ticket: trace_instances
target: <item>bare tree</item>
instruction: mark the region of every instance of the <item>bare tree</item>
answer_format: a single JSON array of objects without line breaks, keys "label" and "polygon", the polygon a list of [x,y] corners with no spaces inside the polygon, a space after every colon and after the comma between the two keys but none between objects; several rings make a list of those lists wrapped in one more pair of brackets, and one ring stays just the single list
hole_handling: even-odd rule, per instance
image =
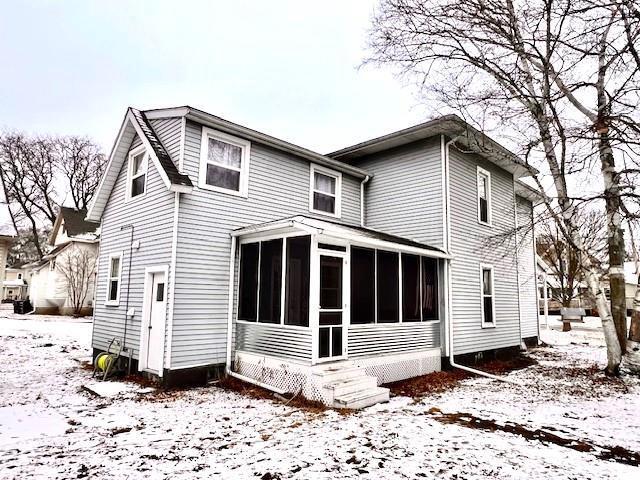
[{"label": "bare tree", "polygon": [[70,136],[55,139],[58,157],[57,165],[68,186],[76,210],[83,210],[87,208],[97,189],[106,165],[106,158],[97,145],[87,138]]},{"label": "bare tree", "polygon": [[65,137],[29,137],[21,133],[8,133],[0,136],[0,179],[7,201],[12,220],[17,231],[22,231],[25,224],[29,226],[30,237],[40,259],[44,253],[45,244],[37,233],[41,230],[49,230],[55,222],[59,205],[64,203],[66,195],[70,195],[75,207],[79,209],[86,209],[98,186],[105,167],[105,157],[97,146],[85,138],[69,136]]},{"label": "bare tree", "polygon": [[[371,56],[366,63],[380,65],[391,64],[419,85],[422,93],[437,104],[457,111],[484,130],[498,128],[528,162],[543,163],[553,182],[554,195],[545,195],[542,177],[534,175],[548,214],[556,223],[558,230],[580,255],[580,262],[601,317],[608,353],[607,374],[618,374],[626,337],[622,265],[624,237],[620,222],[633,206],[624,204],[626,198],[637,199],[632,190],[633,180],[624,181],[637,173],[626,164],[638,159],[635,150],[638,145],[638,88],[640,77],[634,53],[640,29],[633,2],[623,0],[604,2],[585,0],[532,0],[515,4],[512,0],[382,0],[374,17],[370,37]],[[612,289],[613,313],[601,287],[598,275],[575,218],[576,208],[587,202],[604,203],[607,215],[609,273]],[[573,178],[585,172],[598,174],[602,187],[571,194]],[[616,155],[622,159],[624,168],[617,170]]]},{"label": "bare tree", "polygon": [[32,176],[31,171],[33,150],[27,138],[21,134],[8,134],[0,137],[0,176],[6,197],[9,204],[12,220],[16,226],[24,222],[29,225],[31,240],[40,259],[43,255],[43,245],[39,236],[39,213],[45,209],[41,206],[41,191],[31,181]]},{"label": "bare tree", "polygon": [[[559,233],[556,222],[539,222],[538,227],[539,233],[536,240],[537,253],[549,266],[554,277],[558,283],[559,287],[554,289],[553,296],[564,307],[570,307],[574,299],[581,297],[584,293],[585,278],[581,262],[581,256],[583,252],[576,250],[572,244],[566,241],[565,237]],[[578,223],[581,235],[585,240],[584,251],[591,255],[593,264],[601,266],[603,257],[606,257],[606,244],[604,219],[601,213],[597,211],[590,212],[580,212]],[[563,321],[563,331],[571,331],[571,324]]]},{"label": "bare tree", "polygon": [[90,251],[80,248],[74,248],[65,253],[61,254],[60,258],[56,263],[56,268],[62,275],[67,297],[73,309],[74,316],[79,316],[86,301],[91,287],[93,285],[96,268],[96,257]]}]

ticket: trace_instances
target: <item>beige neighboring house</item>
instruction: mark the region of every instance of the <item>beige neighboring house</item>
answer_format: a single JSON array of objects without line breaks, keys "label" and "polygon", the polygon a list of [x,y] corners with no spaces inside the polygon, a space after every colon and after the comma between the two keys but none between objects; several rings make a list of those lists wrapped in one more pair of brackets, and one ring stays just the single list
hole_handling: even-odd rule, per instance
[{"label": "beige neighboring house", "polygon": [[2,301],[7,302],[17,300],[23,300],[28,298],[29,292],[28,293],[30,269],[24,265],[14,265],[6,268],[5,273],[4,280],[2,283]]},{"label": "beige neighboring house", "polygon": [[638,268],[640,265],[636,264],[636,262],[625,262],[624,266],[625,280],[626,302],[627,314],[630,315],[633,308],[633,302],[636,292],[638,284]]},{"label": "beige neighboring house", "polygon": [[35,312],[39,314],[57,314],[70,315],[74,313],[74,304],[69,293],[68,284],[65,274],[70,262],[75,266],[80,258],[85,258],[94,264],[89,270],[83,273],[90,276],[84,301],[79,315],[91,315],[93,311],[95,277],[95,263],[98,255],[99,239],[99,223],[85,221],[86,210],[78,211],[72,208],[62,207],[49,238],[49,245],[54,248],[40,261],[28,265],[30,272],[30,281],[29,296]]}]

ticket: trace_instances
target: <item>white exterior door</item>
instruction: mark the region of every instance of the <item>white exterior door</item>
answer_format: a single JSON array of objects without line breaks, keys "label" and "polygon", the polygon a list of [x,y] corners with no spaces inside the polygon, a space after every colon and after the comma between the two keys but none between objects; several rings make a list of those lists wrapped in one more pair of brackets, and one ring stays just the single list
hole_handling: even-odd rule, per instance
[{"label": "white exterior door", "polygon": [[320,253],[319,260],[319,290],[318,347],[317,358],[321,362],[341,359],[345,358],[346,349],[346,325],[347,297],[345,293],[347,283],[346,270],[346,255],[324,253]]},{"label": "white exterior door", "polygon": [[166,289],[165,274],[162,272],[155,272],[153,276],[150,305],[146,351],[146,368],[159,373],[163,368],[164,338],[166,311]]}]

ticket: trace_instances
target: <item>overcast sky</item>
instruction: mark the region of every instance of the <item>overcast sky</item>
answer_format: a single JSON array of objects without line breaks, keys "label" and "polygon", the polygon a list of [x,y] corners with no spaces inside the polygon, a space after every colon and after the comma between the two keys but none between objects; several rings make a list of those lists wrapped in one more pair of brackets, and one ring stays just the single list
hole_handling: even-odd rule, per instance
[{"label": "overcast sky", "polygon": [[3,65],[0,81],[0,128],[32,132],[89,135],[109,152],[127,106],[145,109],[188,104],[230,120],[323,153],[423,121],[430,113],[417,105],[412,89],[405,87],[387,71],[357,68],[364,56],[366,33],[375,2],[366,0],[308,2],[298,1],[87,1],[25,1],[5,2],[0,20],[0,55]]}]

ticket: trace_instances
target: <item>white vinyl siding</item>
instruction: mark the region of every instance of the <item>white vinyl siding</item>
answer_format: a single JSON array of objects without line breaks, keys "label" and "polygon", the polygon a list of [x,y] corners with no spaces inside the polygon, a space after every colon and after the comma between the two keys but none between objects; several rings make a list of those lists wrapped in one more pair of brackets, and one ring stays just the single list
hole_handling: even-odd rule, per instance
[{"label": "white vinyl siding", "polygon": [[517,196],[517,219],[520,233],[518,247],[518,262],[520,290],[520,308],[522,335],[523,338],[530,338],[538,335],[538,313],[536,283],[536,270],[534,250],[533,213],[533,209],[530,201]]},{"label": "white vinyl siding", "polygon": [[[149,161],[145,196],[131,203],[125,201],[127,185],[127,161],[117,175],[113,190],[107,202],[102,219],[96,290],[96,299],[105,299],[107,295],[108,255],[116,251],[122,252],[119,306],[105,306],[101,300],[95,303],[92,348],[105,350],[113,337],[123,338],[124,333],[127,299],[127,290],[129,290],[128,306],[135,314],[127,319],[127,346],[133,349],[133,358],[138,359],[139,340],[143,298],[145,267],[162,264],[170,264],[171,258],[172,233],[175,193],[168,191],[153,163]],[[181,124],[180,118],[152,120],[151,124],[161,140],[172,156],[179,150]],[[133,134],[123,139],[123,144],[119,148],[129,151],[140,145],[140,140]],[[131,268],[129,273],[129,261],[131,230],[121,228],[127,225],[134,226],[133,239],[140,242],[139,248],[132,249]]]},{"label": "white vinyl siding", "polygon": [[427,140],[413,143],[406,146],[369,156],[355,165],[372,174],[372,178],[365,186],[365,226],[405,237],[437,247],[443,247],[443,208],[442,185],[442,163],[440,151],[440,136]]},{"label": "white vinyl siding", "polygon": [[[462,153],[451,146],[449,167],[451,233],[452,312],[454,325],[454,354],[461,354],[519,345],[520,341],[517,267],[514,253],[516,249],[514,236],[507,236],[506,240],[495,237],[513,231],[515,226],[513,175],[477,155]],[[477,178],[478,166],[491,173],[491,191],[493,215],[491,228],[478,228],[477,213]],[[481,285],[479,278],[479,267],[480,263],[494,266],[494,328],[482,328]]]},{"label": "white vinyl siding", "polygon": [[[309,190],[310,162],[254,142],[251,147],[247,197],[224,195],[204,189],[198,189],[180,198],[176,268],[176,292],[174,308],[172,359],[172,368],[224,363],[226,355],[227,302],[230,243],[229,231],[250,225],[302,214],[327,220],[327,216],[309,212]],[[360,221],[360,180],[343,174],[342,181],[341,222],[357,226]],[[201,155],[202,127],[195,122],[187,121],[184,157],[184,171],[192,178],[197,178]],[[264,327],[260,332],[271,332],[266,324],[246,327],[248,332]],[[236,271],[236,285],[239,278]]]}]

